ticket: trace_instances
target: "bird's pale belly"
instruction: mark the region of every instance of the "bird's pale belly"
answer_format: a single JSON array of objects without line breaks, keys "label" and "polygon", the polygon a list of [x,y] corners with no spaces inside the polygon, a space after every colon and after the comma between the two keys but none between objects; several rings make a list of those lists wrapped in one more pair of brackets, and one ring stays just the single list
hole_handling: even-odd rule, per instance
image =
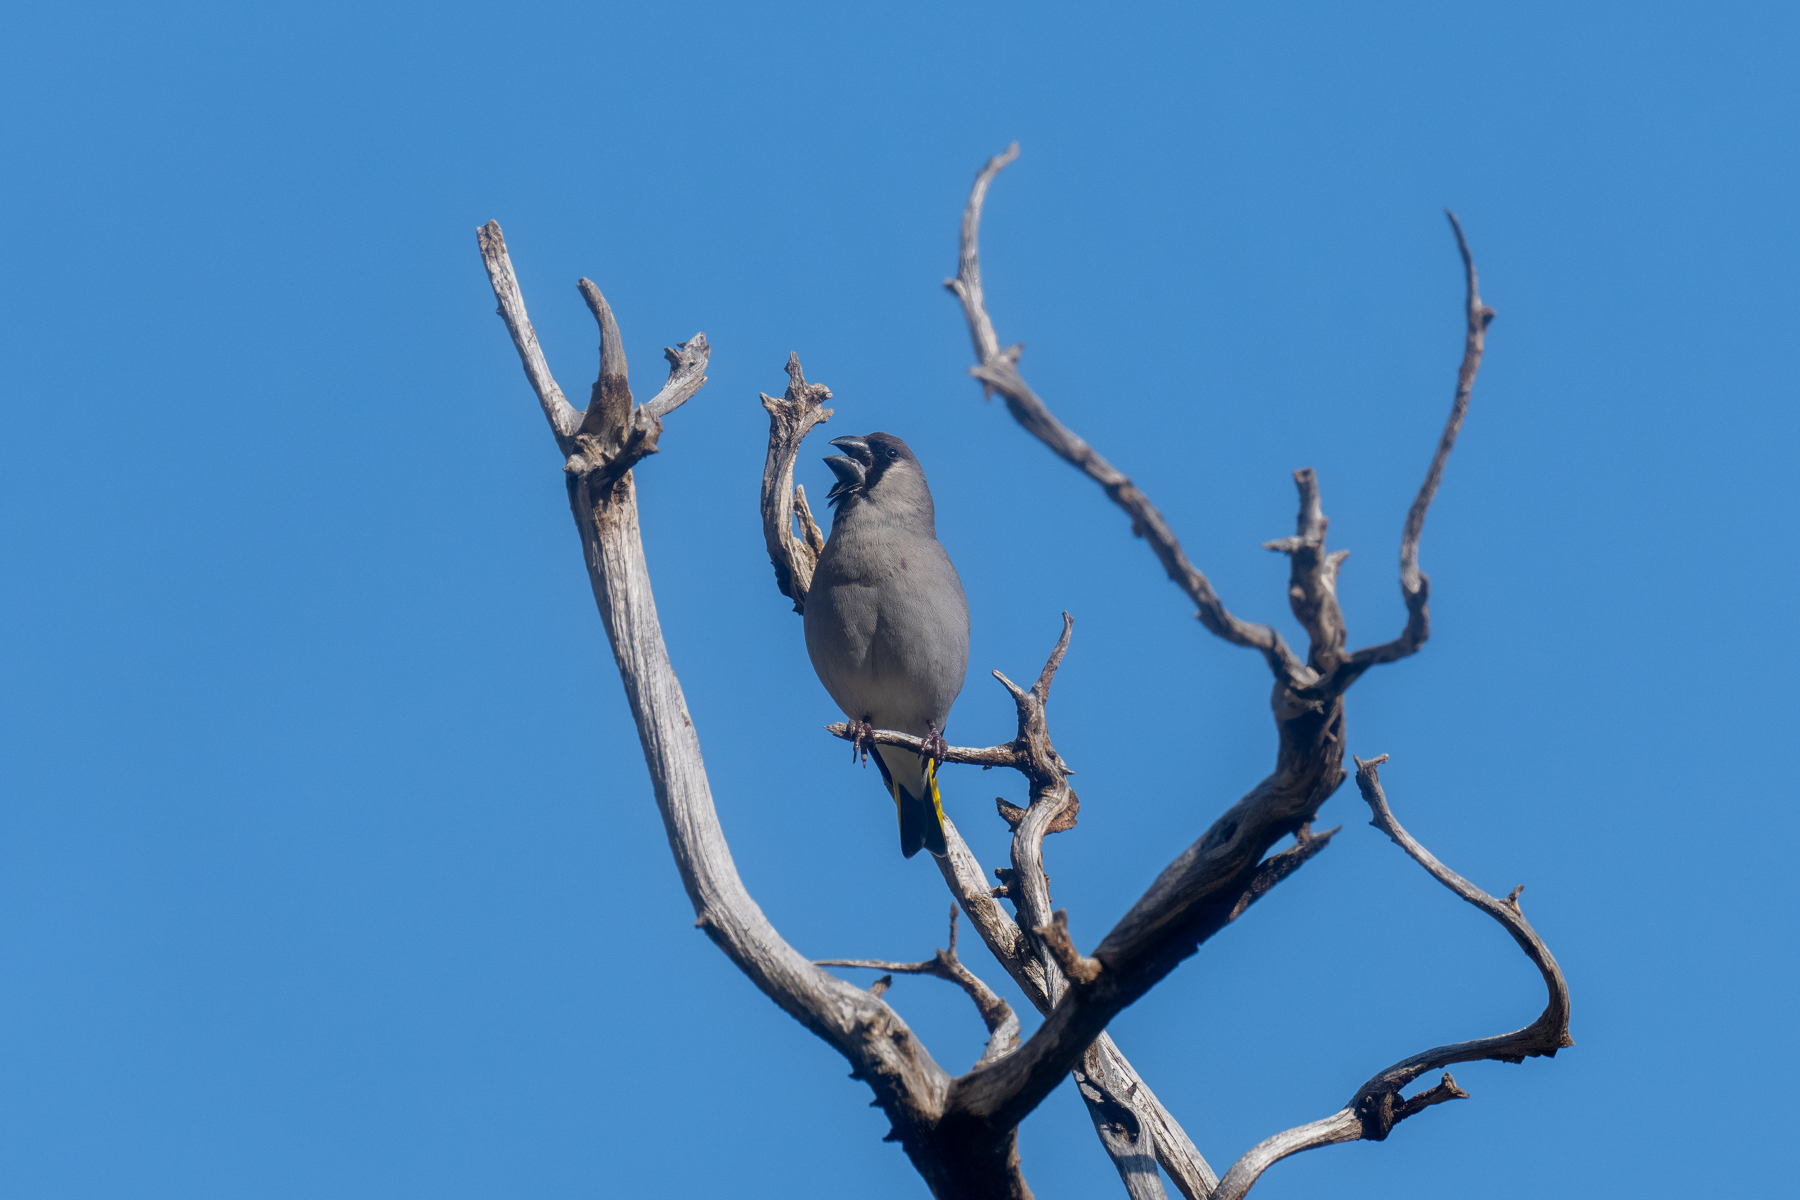
[{"label": "bird's pale belly", "polygon": [[932,619],[932,606],[916,601],[904,588],[884,587],[878,602],[876,588],[842,582],[830,588],[829,602],[809,605],[806,639],[810,656],[822,682],[846,716],[885,728],[922,736],[934,728],[941,731],[966,673],[966,624],[951,629],[946,621]]}]

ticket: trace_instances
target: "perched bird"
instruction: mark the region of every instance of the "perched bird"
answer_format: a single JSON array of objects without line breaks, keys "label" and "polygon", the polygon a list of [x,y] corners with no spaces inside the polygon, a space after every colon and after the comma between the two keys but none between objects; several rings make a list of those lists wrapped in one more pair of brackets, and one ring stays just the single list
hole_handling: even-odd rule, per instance
[{"label": "perched bird", "polygon": [[936,771],[947,716],[965,681],[970,617],[959,576],[936,536],[933,502],[922,468],[904,440],[878,431],[863,437],[840,437],[829,443],[845,452],[824,459],[838,479],[827,498],[835,509],[830,535],[818,563],[804,607],[805,641],[820,681],[848,719],[867,762],[868,736],[878,727],[925,738],[927,755],[888,745],[874,746],[878,768],[897,808],[902,853],[910,859],[922,846],[939,855],[947,853]]}]

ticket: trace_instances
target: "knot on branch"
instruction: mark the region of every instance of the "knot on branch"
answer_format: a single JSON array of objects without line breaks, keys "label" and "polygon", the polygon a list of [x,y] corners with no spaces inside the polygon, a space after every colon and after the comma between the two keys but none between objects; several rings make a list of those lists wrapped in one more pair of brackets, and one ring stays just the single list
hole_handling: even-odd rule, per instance
[{"label": "knot on branch", "polygon": [[664,428],[662,417],[686,401],[703,385],[711,348],[702,333],[677,347],[666,347],[663,354],[670,365],[669,378],[657,395],[643,405],[632,407],[623,352],[618,343],[618,328],[604,299],[590,280],[582,279],[582,290],[602,329],[602,373],[594,385],[593,398],[574,434],[562,442],[567,455],[564,468],[571,487],[584,482],[593,496],[603,500],[639,461],[660,451],[659,440]]},{"label": "knot on branch", "polygon": [[570,480],[587,482],[595,495],[603,495],[642,459],[660,452],[658,441],[664,427],[660,418],[639,407],[626,421],[616,442],[588,432],[578,432],[572,440],[571,451],[563,467]]},{"label": "knot on branch", "polygon": [[1081,955],[1074,945],[1068,933],[1066,909],[1059,909],[1053,914],[1051,922],[1034,930],[1067,978],[1074,984],[1087,984],[1099,977],[1103,968],[1099,960]]},{"label": "knot on branch", "polygon": [[[1046,835],[1068,831],[1077,825],[1080,806],[1079,798],[1072,789],[1068,789],[1068,802],[1043,831]],[[996,797],[998,815],[1007,823],[1009,830],[1016,832],[1030,810],[1009,804],[1004,798]]]},{"label": "knot on branch", "polygon": [[1446,1071],[1438,1084],[1409,1098],[1401,1098],[1398,1086],[1363,1095],[1355,1106],[1355,1110],[1363,1125],[1362,1137],[1366,1140],[1383,1141],[1397,1124],[1431,1106],[1453,1100],[1470,1098],[1470,1094],[1458,1086],[1450,1072]]}]

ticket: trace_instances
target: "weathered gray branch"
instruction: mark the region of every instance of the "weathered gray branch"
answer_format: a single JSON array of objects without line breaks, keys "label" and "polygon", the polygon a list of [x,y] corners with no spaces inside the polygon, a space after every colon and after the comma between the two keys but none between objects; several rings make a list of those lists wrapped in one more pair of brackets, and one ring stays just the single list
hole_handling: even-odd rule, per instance
[{"label": "weathered gray branch", "polygon": [[990,1035],[986,1048],[978,1061],[989,1061],[1015,1049],[1019,1040],[1020,1022],[1010,1006],[961,962],[957,953],[957,929],[958,907],[953,904],[950,910],[948,948],[936,951],[932,959],[909,963],[856,959],[835,959],[815,960],[816,965],[873,969],[897,973],[930,975],[959,985],[975,1004]]},{"label": "weathered gray branch", "polygon": [[[1020,752],[1014,742],[995,746],[980,748],[950,746],[942,748],[937,755],[941,762],[993,767],[1018,767],[1023,760]],[[920,737],[890,730],[875,730],[872,735],[854,733],[846,722],[836,722],[824,726],[825,731],[846,741],[879,744],[900,746],[924,753],[926,740]]]},{"label": "weathered gray branch", "polygon": [[509,257],[502,232],[497,222],[491,221],[478,230],[478,245],[498,303],[497,313],[503,320],[515,346],[529,383],[538,399],[561,450],[566,453],[583,417],[568,402],[552,376],[525,308],[515,272]]},{"label": "weathered gray branch", "polygon": [[1402,634],[1392,641],[1357,651],[1346,665],[1346,670],[1356,672],[1414,654],[1429,636],[1429,578],[1418,568],[1418,545],[1428,511],[1468,409],[1474,383],[1485,349],[1485,332],[1497,313],[1480,298],[1477,270],[1461,224],[1453,212],[1445,210],[1454,233],[1465,273],[1465,346],[1452,407],[1426,475],[1404,524],[1400,556],[1401,588],[1409,619]]},{"label": "weathered gray branch", "polygon": [[1433,1048],[1396,1063],[1364,1083],[1342,1110],[1328,1117],[1282,1132],[1255,1146],[1236,1162],[1220,1182],[1212,1200],[1241,1200],[1263,1172],[1277,1160],[1305,1150],[1352,1140],[1384,1140],[1396,1124],[1434,1104],[1468,1097],[1447,1071],[1438,1085],[1405,1099],[1400,1091],[1425,1073],[1458,1063],[1491,1059],[1515,1064],[1535,1055],[1549,1057],[1574,1044],[1569,1034],[1570,998],[1566,982],[1551,952],[1522,914],[1518,904],[1519,888],[1503,901],[1487,894],[1440,862],[1401,826],[1392,812],[1379,781],[1378,768],[1388,757],[1382,754],[1369,761],[1357,760],[1357,784],[1374,817],[1371,821],[1443,885],[1500,923],[1537,967],[1545,981],[1548,997],[1545,1010],[1532,1024],[1511,1033]]},{"label": "weathered gray branch", "polygon": [[577,281],[577,286],[599,327],[600,355],[599,373],[591,390],[589,403],[579,431],[599,437],[610,429],[622,429],[626,426],[633,403],[628,377],[628,368],[620,331],[611,308],[596,285],[584,277]]},{"label": "weathered gray branch", "polygon": [[[1130,1112],[1143,1125],[1156,1157],[1187,1200],[1206,1200],[1216,1183],[1216,1176],[1192,1142],[1106,1033],[1094,1042],[1076,1075],[1077,1084],[1090,1084],[1082,1094],[1091,1111],[1103,1103],[1102,1117],[1119,1126],[1129,1128],[1120,1111]],[[1041,1013],[1050,1010],[1044,965],[1028,946],[1023,932],[995,899],[995,890],[988,885],[984,871],[948,817],[944,823],[949,852],[936,861],[957,902],[995,956]],[[1103,1143],[1123,1174],[1138,1178],[1148,1173],[1139,1148],[1124,1155],[1102,1130]],[[1091,1100],[1088,1091],[1100,1092],[1101,1101]]]},{"label": "weathered gray branch", "polygon": [[[1072,980],[1083,985],[1095,981],[1101,964],[1080,955],[1068,939],[1065,916],[1052,912],[1041,857],[1042,838],[1079,802],[1066,782],[1071,772],[1050,741],[1045,708],[1054,673],[1067,649],[1072,624],[1066,614],[1063,634],[1038,680],[1028,690],[995,673],[1018,707],[1020,733],[1012,743],[978,750],[949,748],[944,761],[1018,769],[1031,783],[1031,804],[1024,810],[1001,808],[1014,830],[1011,866],[1003,872],[1004,889],[989,889],[981,869],[952,823],[945,823],[949,852],[939,863],[948,885],[992,952],[1042,1012],[1055,1010]],[[1099,1033],[1072,1069],[1102,1139],[1118,1165],[1132,1196],[1158,1195],[1161,1185],[1145,1175],[1152,1155],[1160,1160],[1186,1196],[1196,1200],[1209,1196],[1216,1179],[1178,1123],[1166,1112],[1105,1034]],[[1258,863],[1240,890],[1217,908],[1218,925],[1230,922],[1327,844],[1335,830],[1318,836],[1302,825],[1295,846]],[[919,739],[878,729],[874,741],[923,749]],[[995,891],[1012,901],[1020,916],[1016,922],[994,902]],[[849,731],[842,723],[826,728],[846,739]],[[1126,1133],[1142,1124],[1143,1143]]]},{"label": "weathered gray branch", "polygon": [[[985,388],[1002,393],[1014,418],[1049,448],[1096,481],[1132,518],[1134,532],[1148,539],[1164,567],[1197,605],[1202,623],[1222,638],[1263,650],[1278,679],[1271,705],[1280,737],[1275,771],[1214,823],[1207,833],[1167,868],[1092,954],[1099,967],[1086,982],[1075,982],[1020,1051],[954,1081],[946,1117],[1003,1128],[1019,1119],[1054,1086],[1063,1070],[1113,1017],[1229,921],[1258,877],[1271,878],[1262,856],[1284,834],[1302,835],[1320,806],[1343,781],[1343,693],[1365,667],[1398,655],[1362,660],[1345,654],[1344,624],[1334,588],[1344,554],[1325,550],[1326,520],[1312,471],[1295,472],[1301,503],[1294,536],[1270,545],[1291,555],[1289,601],[1310,639],[1308,659],[1301,663],[1271,628],[1240,621],[1227,611],[1203,575],[1189,563],[1163,518],[1127,478],[1057,420],[1018,374],[1019,348],[1002,349],[986,308],[979,266],[978,238],[981,209],[993,177],[1016,155],[1016,146],[989,161],[977,178],[965,210],[958,276],[945,285],[961,300],[978,361],[972,372]],[[1467,347],[1457,395],[1462,408],[1479,360],[1479,337]],[[1460,238],[1476,311],[1472,259]]]},{"label": "weathered gray branch", "polygon": [[591,475],[590,484],[603,491],[646,456],[658,453],[663,416],[680,406],[703,386],[710,349],[702,333],[678,347],[664,349],[671,370],[664,385],[650,402],[634,408],[622,340],[613,312],[597,286],[584,277],[577,284],[600,329],[600,369],[575,436],[558,444],[569,457],[564,469],[572,475]]},{"label": "weathered gray branch", "polygon": [[[825,541],[805,500],[803,489],[793,483],[795,461],[802,441],[814,426],[829,419],[833,412],[822,405],[832,395],[826,386],[806,382],[797,354],[791,354],[786,368],[790,381],[782,399],[761,394],[762,403],[770,418],[770,430],[761,491],[761,509],[765,544],[773,566],[779,590],[794,602],[794,612],[801,613]],[[796,514],[800,519],[804,540],[793,533]]]},{"label": "weathered gray branch", "polygon": [[1268,626],[1245,622],[1230,613],[1204,574],[1190,562],[1166,520],[1138,487],[1082,439],[1061,424],[1025,382],[1016,368],[1023,346],[1002,348],[986,307],[979,262],[978,239],[981,214],[989,186],[1000,171],[1018,156],[1017,142],[989,160],[975,180],[963,215],[958,275],[944,285],[961,301],[978,362],[969,372],[989,390],[1000,392],[1015,419],[1059,456],[1095,481],[1132,519],[1132,533],[1146,539],[1170,576],[1197,605],[1197,617],[1211,632],[1231,642],[1260,650],[1276,664],[1291,664],[1294,658],[1276,631]]},{"label": "weathered gray branch", "polygon": [[1459,221],[1448,213],[1465,269],[1467,334],[1453,407],[1426,478],[1406,520],[1401,549],[1402,590],[1408,613],[1407,627],[1398,639],[1349,654],[1345,649],[1346,632],[1335,594],[1336,575],[1348,551],[1325,551],[1326,520],[1320,505],[1316,480],[1309,468],[1295,473],[1302,503],[1296,535],[1266,544],[1293,557],[1289,600],[1312,644],[1303,666],[1272,627],[1240,620],[1227,610],[1202,572],[1192,565],[1165,519],[1131,480],[1058,420],[1017,371],[1022,347],[1002,347],[985,302],[978,248],[980,220],[988,189],[998,173],[1018,156],[1017,143],[987,162],[976,178],[963,214],[958,275],[944,285],[960,299],[978,362],[970,370],[988,392],[999,391],[1015,419],[1056,454],[1094,480],[1131,519],[1133,533],[1146,539],[1169,575],[1197,606],[1197,616],[1209,630],[1228,641],[1262,650],[1281,682],[1316,699],[1344,691],[1368,668],[1414,654],[1429,635],[1429,581],[1417,567],[1417,547],[1426,514],[1465,415],[1484,348],[1485,331],[1495,313],[1480,300],[1474,261]]},{"label": "weathered gray branch", "polygon": [[[570,453],[564,475],[593,590],[637,728],[670,847],[701,928],[766,995],[846,1056],[893,1123],[892,1134],[940,1197],[1030,1196],[1017,1169],[1016,1137],[960,1147],[946,1155],[938,1129],[949,1078],[895,1012],[878,997],[814,965],[781,938],[742,885],[719,824],[695,729],[661,634],[639,531],[631,457],[642,450],[642,431],[658,429],[661,415],[647,405],[625,412],[609,403],[593,431],[566,435],[567,415],[546,401],[544,406],[559,447]],[[539,397],[558,395],[527,319],[497,225],[489,223],[478,239],[503,313]],[[668,410],[692,393],[708,350],[698,335],[671,357],[671,384],[658,399]],[[601,398],[616,397],[605,377],[623,378],[623,351],[603,348]],[[611,342],[614,330],[602,316],[603,338]]]}]

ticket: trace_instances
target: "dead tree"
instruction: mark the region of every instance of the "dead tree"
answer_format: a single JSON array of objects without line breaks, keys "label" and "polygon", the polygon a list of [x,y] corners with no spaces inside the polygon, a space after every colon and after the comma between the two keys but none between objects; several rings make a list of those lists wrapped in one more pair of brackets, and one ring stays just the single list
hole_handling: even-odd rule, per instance
[{"label": "dead tree", "polygon": [[[1334,588],[1346,551],[1326,551],[1327,522],[1313,471],[1294,472],[1300,503],[1294,534],[1266,544],[1290,558],[1289,603],[1310,644],[1303,658],[1272,628],[1233,616],[1143,492],[1052,414],[1019,373],[1020,347],[1002,347],[984,304],[976,239],[987,187],[1018,152],[1015,144],[978,173],[962,221],[959,273],[945,284],[960,300],[978,360],[970,373],[1034,436],[1098,485],[1126,514],[1212,634],[1262,654],[1274,679],[1270,705],[1279,740],[1274,770],[1179,853],[1088,955],[1070,941],[1065,912],[1053,910],[1041,852],[1044,837],[1074,827],[1079,803],[1046,722],[1051,683],[1070,642],[1071,620],[1035,681],[1024,687],[993,671],[1018,708],[1015,740],[986,748],[950,747],[946,762],[1015,769],[1029,782],[1029,805],[998,807],[1013,836],[996,888],[948,820],[949,853],[937,862],[954,900],[948,950],[918,963],[810,959],[781,938],[738,877],[713,805],[698,738],[661,635],[638,526],[633,466],[657,450],[663,419],[702,387],[710,349],[703,334],[667,351],[669,378],[651,401],[634,407],[617,326],[602,293],[585,278],[578,285],[599,326],[600,370],[585,411],[574,410],[554,381],[533,332],[498,224],[479,230],[479,244],[500,310],[557,443],[591,584],[635,721],[672,852],[701,929],[771,999],[843,1054],[893,1124],[890,1134],[942,1200],[1030,1196],[1017,1155],[1017,1127],[1067,1075],[1073,1075],[1103,1145],[1135,1200],[1164,1196],[1158,1163],[1188,1200],[1239,1200],[1272,1163],[1300,1151],[1355,1139],[1384,1140],[1396,1124],[1434,1104],[1467,1096],[1450,1076],[1408,1097],[1402,1091],[1426,1073],[1483,1058],[1515,1063],[1569,1046],[1569,992],[1554,959],[1518,908],[1519,889],[1499,901],[1445,867],[1398,824],[1376,774],[1385,755],[1355,762],[1357,783],[1378,827],[1446,887],[1499,922],[1543,974],[1549,1001],[1537,1020],[1515,1032],[1429,1049],[1377,1072],[1333,1115],[1268,1137],[1218,1177],[1107,1033],[1109,1022],[1268,891],[1328,845],[1334,832],[1312,832],[1316,811],[1345,780],[1344,695],[1365,671],[1415,653],[1429,637],[1429,581],[1416,559],[1425,517],[1466,412],[1493,312],[1481,302],[1473,260],[1457,218],[1449,215],[1466,276],[1466,338],[1451,413],[1402,532],[1399,579],[1407,621],[1396,639],[1352,651]],[[824,540],[792,471],[803,438],[831,415],[828,388],[807,382],[795,355],[783,397],[761,396],[771,421],[761,496],[764,536],[780,590],[801,613]],[[935,974],[967,991],[991,1035],[979,1060],[960,1076],[943,1069],[885,999],[887,976],[865,990],[832,973],[828,965]],[[1023,1041],[1016,1013],[957,957],[955,920],[959,910],[1044,1019]],[[878,730],[876,742],[919,749],[920,738]]]}]

